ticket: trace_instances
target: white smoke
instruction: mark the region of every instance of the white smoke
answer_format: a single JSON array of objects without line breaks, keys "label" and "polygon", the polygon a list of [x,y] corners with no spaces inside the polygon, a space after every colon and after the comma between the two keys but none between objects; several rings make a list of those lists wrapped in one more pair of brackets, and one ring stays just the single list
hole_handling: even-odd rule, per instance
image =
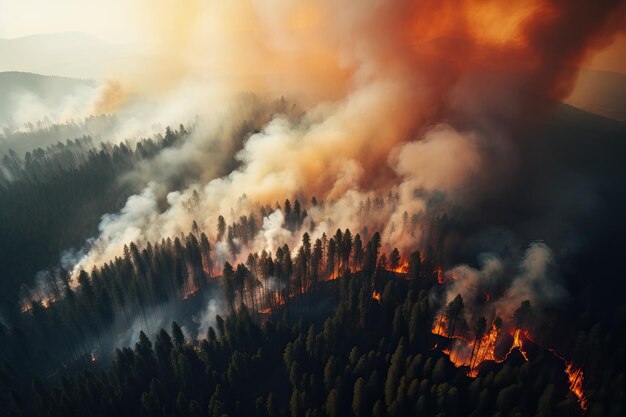
[{"label": "white smoke", "polygon": [[198,339],[206,339],[208,332],[210,327],[217,328],[216,323],[216,316],[223,313],[226,310],[224,305],[220,303],[219,299],[211,299],[208,303],[205,310],[198,317],[194,317],[194,321],[199,323],[198,335]]},{"label": "white smoke", "polygon": [[[491,254],[482,254],[480,269],[464,265],[456,266],[445,273],[447,280],[444,300],[446,305],[460,294],[466,304],[466,320],[471,324],[481,315],[485,315],[489,321],[497,316],[507,321],[511,320],[516,309],[518,309],[523,301],[529,300],[533,311],[539,314],[558,306],[570,296],[556,265],[553,252],[544,242],[532,242],[519,260],[503,259]],[[486,293],[490,296],[489,302],[485,303]]]}]

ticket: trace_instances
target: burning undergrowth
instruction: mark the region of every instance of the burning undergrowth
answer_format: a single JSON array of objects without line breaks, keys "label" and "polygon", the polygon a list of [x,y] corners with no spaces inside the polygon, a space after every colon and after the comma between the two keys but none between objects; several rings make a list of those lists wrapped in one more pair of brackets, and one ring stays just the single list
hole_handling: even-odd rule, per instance
[{"label": "burning undergrowth", "polygon": [[[516,351],[525,361],[532,360],[527,350],[546,349],[540,347],[537,340],[555,341],[548,335],[544,334],[543,324],[545,317],[559,308],[569,296],[554,261],[554,257],[549,247],[543,243],[533,243],[525,252],[518,264],[489,255],[482,256],[480,270],[465,265],[455,267],[443,274],[444,279],[437,279],[440,285],[439,294],[443,293],[443,304],[433,322],[432,333],[444,339],[436,344],[455,366],[465,368],[468,377],[477,377],[486,362],[503,363]],[[583,389],[583,371],[575,366],[573,361],[565,359],[553,349],[549,348],[550,352],[563,361],[570,390],[576,397],[582,412],[587,411],[587,399]]]}]

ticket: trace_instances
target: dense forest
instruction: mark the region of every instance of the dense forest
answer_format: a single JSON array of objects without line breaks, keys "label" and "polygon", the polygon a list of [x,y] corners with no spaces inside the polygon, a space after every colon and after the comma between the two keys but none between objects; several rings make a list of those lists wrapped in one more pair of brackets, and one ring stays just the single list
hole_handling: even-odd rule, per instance
[{"label": "dense forest", "polygon": [[[232,298],[232,312],[225,319],[217,315],[215,325],[197,340],[186,337],[178,324],[172,323],[170,332],[162,328],[152,342],[142,331],[134,348],[117,348],[110,364],[100,365],[97,358],[87,358],[79,371],[67,367],[46,378],[35,377],[31,382],[19,380],[25,376],[5,362],[2,369],[3,402],[9,415],[103,416],[116,414],[133,415],[222,416],[226,415],[289,416],[514,415],[580,415],[580,403],[570,391],[562,360],[548,349],[530,343],[526,347],[527,360],[517,350],[503,363],[485,363],[477,378],[468,378],[464,368],[457,368],[434,346],[448,341],[431,333],[433,307],[427,293],[437,284],[436,276],[421,262],[415,253],[407,274],[386,271],[379,260],[377,268],[366,267],[355,274],[348,267],[337,279],[319,282],[310,292],[295,295],[266,315],[250,310],[243,301],[246,289],[234,283],[250,273],[245,265],[224,266],[223,291]],[[582,321],[575,343],[592,347],[585,361],[585,377],[591,389],[586,391],[588,415],[623,415],[623,374],[618,366],[606,366],[623,362],[622,354],[610,348],[625,343],[619,326],[611,330]],[[86,280],[75,295],[76,304],[88,305],[97,299]],[[325,313],[318,308],[320,300],[334,300],[330,313]],[[377,251],[375,237],[368,245],[370,258]],[[15,390],[21,381],[32,401]],[[278,268],[286,266],[282,261],[276,261]]]},{"label": "dense forest", "polygon": [[20,286],[25,283],[30,286],[37,272],[57,263],[60,253],[69,248],[81,246],[86,238],[94,234],[102,215],[120,209],[128,197],[144,185],[122,180],[125,173],[129,172],[140,160],[148,160],[164,148],[174,146],[188,132],[182,127],[177,131],[168,128],[164,136],[141,140],[133,145],[122,143],[118,145],[94,143],[90,137],[83,137],[27,152],[21,157],[11,150],[0,158],[0,257],[4,279],[0,280],[0,312],[6,316],[13,316],[13,306],[18,305]]},{"label": "dense forest", "polygon": [[[460,262],[478,267],[474,255],[464,252],[466,238],[485,225],[461,223],[452,214],[433,211],[426,230],[418,214],[404,212],[397,227],[406,236],[423,235],[425,246],[402,252],[371,226],[384,222],[400,201],[394,193],[362,200],[356,213],[358,227],[312,236],[316,225],[310,213],[323,211],[328,202],[299,195],[271,204],[254,204],[247,214],[223,213],[209,229],[192,220],[184,232],[147,242],[127,241],[120,255],[87,269],[72,269],[83,252],[66,250],[92,244],[103,214],[119,211],[128,199],[147,185],[134,171],[164,151],[182,148],[194,129],[181,126],[153,138],[116,144],[100,143],[86,136],[20,154],[9,150],[0,160],[0,416],[106,416],[110,415],[175,416],[477,416],[622,416],[624,409],[626,304],[602,303],[603,288],[590,279],[614,268],[597,260],[615,258],[612,234],[595,248],[602,254],[571,259],[562,273],[572,294],[561,306],[544,311],[526,299],[514,307],[512,317],[469,314],[494,304],[497,294],[474,288],[470,298],[453,292],[456,278],[444,272]],[[266,230],[265,221],[280,211],[282,231],[301,240],[269,249],[254,244]],[[197,214],[200,195],[195,190],[187,202],[188,213]],[[428,203],[434,207],[442,205],[444,196],[434,193]],[[236,136],[243,141],[252,126],[244,123]]]},{"label": "dense forest", "polygon": [[625,55],[626,1],[480,0],[274,1],[119,1],[32,0],[0,2],[0,417],[486,417],[626,417],[626,280],[623,261],[626,250],[626,78]]},{"label": "dense forest", "polygon": [[[595,323],[586,311],[573,309],[566,314],[580,314],[573,327],[550,328],[549,324],[532,323],[532,307],[525,301],[515,314],[517,325],[534,334],[518,345],[503,331],[502,320],[496,317],[490,326],[498,326],[498,349],[510,349],[503,359],[480,362],[475,376],[468,366],[455,366],[448,356],[457,335],[467,334],[471,326],[477,358],[487,322],[463,324],[464,301],[460,295],[443,307],[434,295],[444,290],[437,259],[415,252],[403,260],[396,249],[384,254],[379,233],[363,238],[347,229],[312,241],[306,232],[296,254],[285,245],[274,252],[251,253],[244,264],[219,263],[215,247],[225,245],[234,256],[238,243],[258,233],[257,221],[252,213],[229,225],[221,216],[216,227],[217,242],[211,242],[194,222],[189,234],[139,248],[134,242],[125,247],[124,255],[90,272],[80,271],[76,286],[69,285],[70,275],[59,270],[46,276],[46,298],[32,298],[15,326],[2,332],[2,404],[9,415],[95,415],[264,416],[541,415],[623,415],[623,315],[609,327]],[[225,300],[224,317],[214,316],[208,329],[194,330],[174,322],[165,329],[150,328],[149,317],[162,309],[178,311],[184,319],[194,310],[191,306],[216,296]],[[137,317],[154,336],[152,340],[141,330],[134,347],[112,346],[117,334]],[[297,228],[307,215],[299,201],[283,203],[289,227]],[[435,329],[439,319],[447,322],[445,335]],[[572,380],[567,372],[572,367],[584,366],[584,376],[577,367]]]}]

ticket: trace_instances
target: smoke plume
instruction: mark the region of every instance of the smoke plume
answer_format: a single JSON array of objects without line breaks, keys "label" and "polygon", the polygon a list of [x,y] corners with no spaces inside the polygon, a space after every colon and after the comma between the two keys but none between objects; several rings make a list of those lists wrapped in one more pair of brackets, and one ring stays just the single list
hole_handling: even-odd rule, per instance
[{"label": "smoke plume", "polygon": [[[384,242],[405,252],[427,244],[423,225],[408,233],[404,225],[407,218],[423,224],[430,219],[433,196],[442,196],[446,207],[471,208],[485,196],[501,191],[516,171],[518,131],[535,122],[559,100],[568,95],[575,80],[573,68],[595,50],[609,43],[624,21],[623,1],[584,2],[521,0],[505,4],[494,0],[436,1],[419,2],[382,0],[365,2],[303,1],[159,2],[144,23],[154,31],[152,48],[159,61],[144,77],[129,77],[123,82],[160,103],[150,110],[126,103],[128,113],[147,117],[126,117],[126,133],[138,122],[172,120],[187,121],[199,114],[203,120],[181,148],[163,150],[151,166],[140,166],[133,175],[154,180],[141,194],[129,198],[120,213],[103,216],[99,236],[75,266],[75,271],[91,268],[122,254],[123,245],[131,240],[140,245],[189,231],[194,219],[212,238],[219,214],[232,221],[262,205],[272,205],[292,196],[315,197],[325,203],[310,210],[305,227],[294,233],[287,230],[281,210],[263,219],[263,226],[249,250],[273,249],[284,243],[296,246],[305,230],[316,237],[340,228],[382,230]],[[548,247],[536,243],[527,250],[517,273],[502,294],[507,306],[538,293],[551,294],[546,303],[562,297],[562,291],[543,278],[552,259]],[[500,261],[491,258],[480,271],[464,266],[452,271],[468,280],[490,280]],[[365,200],[395,195],[384,213],[365,219],[358,212]],[[120,106],[124,96],[114,87],[102,104]]]}]

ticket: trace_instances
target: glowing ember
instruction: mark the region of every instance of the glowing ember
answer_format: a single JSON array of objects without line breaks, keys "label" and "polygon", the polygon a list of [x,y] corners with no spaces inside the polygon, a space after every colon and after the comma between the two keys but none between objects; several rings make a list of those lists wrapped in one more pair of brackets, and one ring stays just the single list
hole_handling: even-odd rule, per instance
[{"label": "glowing ember", "polygon": [[437,280],[440,285],[442,285],[444,282],[444,278],[443,269],[439,267],[435,269],[435,272],[437,276]]},{"label": "glowing ember", "polygon": [[380,304],[381,298],[381,294],[375,290],[374,290],[372,294],[372,298],[379,302]]},{"label": "glowing ember", "polygon": [[31,311],[32,309],[32,302],[38,303],[39,305],[45,309],[49,308],[55,301],[53,298],[49,297],[44,297],[44,298],[37,300],[33,300],[35,301],[28,300],[24,301],[21,307],[20,311],[23,313],[27,313]]}]

